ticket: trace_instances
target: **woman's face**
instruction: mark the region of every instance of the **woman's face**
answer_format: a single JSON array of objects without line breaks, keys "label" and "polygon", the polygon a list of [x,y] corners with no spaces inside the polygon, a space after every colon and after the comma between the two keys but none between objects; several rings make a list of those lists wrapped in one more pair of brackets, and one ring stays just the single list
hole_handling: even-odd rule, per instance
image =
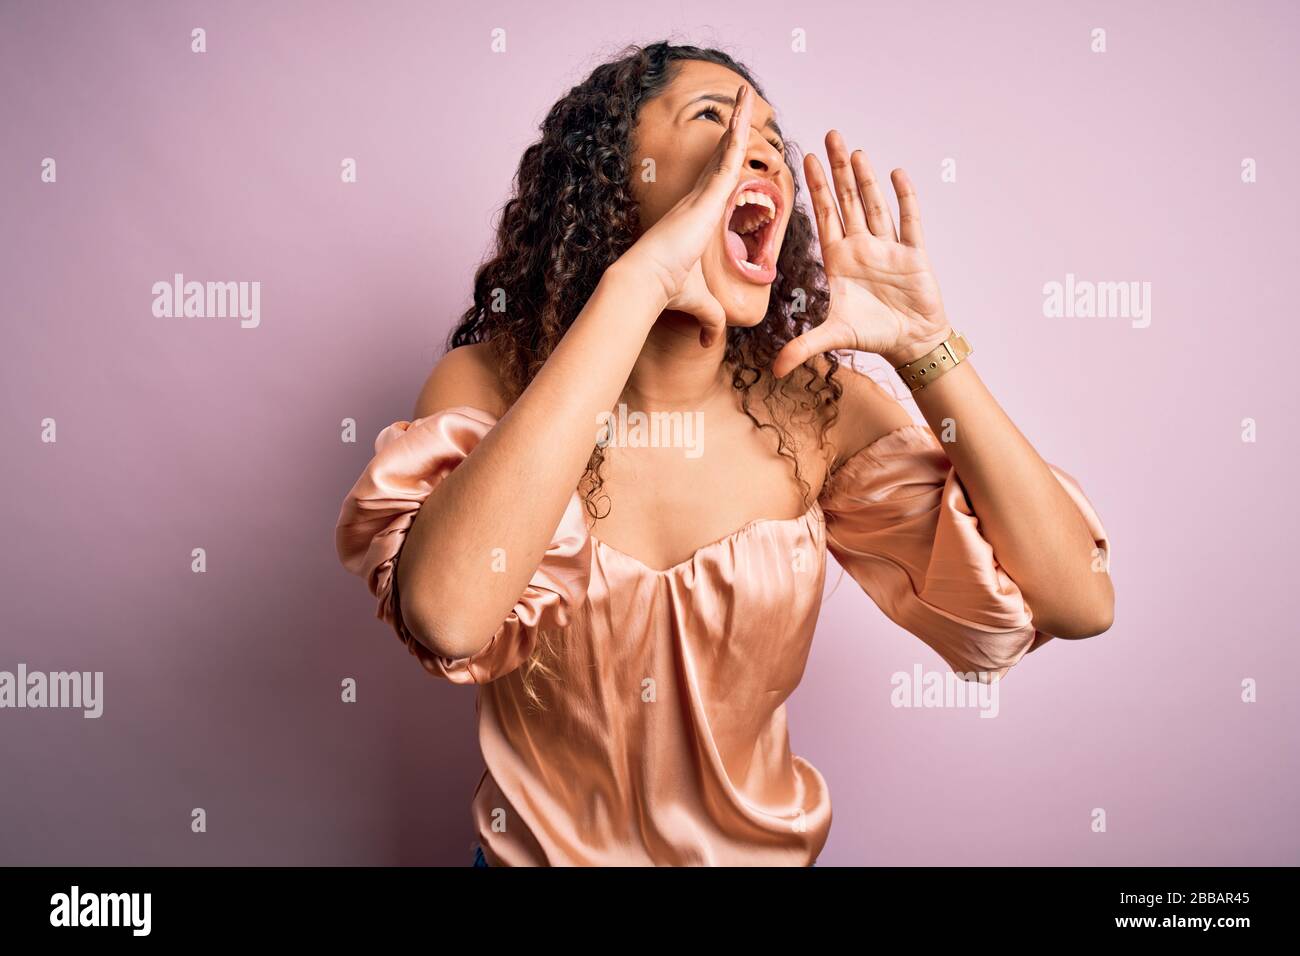
[{"label": "woman's face", "polygon": [[[730,325],[754,326],[766,316],[777,259],[793,205],[794,183],[784,160],[784,141],[775,125],[773,108],[755,92],[752,125],[738,191],[732,198],[733,206],[719,223],[717,232],[702,256],[701,268],[709,289],[725,310]],[[738,74],[712,62],[678,60],[676,76],[658,96],[642,105],[634,140],[633,191],[639,203],[641,229],[648,229],[693,189],[727,129],[737,89],[746,80]],[[646,159],[653,159],[654,182],[645,182]],[[773,205],[776,217],[749,232],[747,227],[768,219]]]}]

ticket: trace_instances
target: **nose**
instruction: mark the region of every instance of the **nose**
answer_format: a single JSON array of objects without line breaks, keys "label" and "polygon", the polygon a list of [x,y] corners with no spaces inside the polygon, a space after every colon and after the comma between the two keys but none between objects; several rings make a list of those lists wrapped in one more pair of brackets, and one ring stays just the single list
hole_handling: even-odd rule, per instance
[{"label": "nose", "polygon": [[784,167],[784,155],[775,148],[762,131],[755,126],[751,131],[747,147],[745,163],[746,168],[762,173],[772,173]]}]

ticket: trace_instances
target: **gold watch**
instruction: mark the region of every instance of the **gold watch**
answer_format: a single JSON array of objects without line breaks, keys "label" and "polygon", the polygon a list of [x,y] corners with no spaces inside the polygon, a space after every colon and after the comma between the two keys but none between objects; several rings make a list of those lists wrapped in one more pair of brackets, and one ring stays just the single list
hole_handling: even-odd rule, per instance
[{"label": "gold watch", "polygon": [[972,353],[973,349],[962,334],[954,330],[944,342],[925,354],[910,362],[894,369],[913,392],[918,391],[944,374]]}]

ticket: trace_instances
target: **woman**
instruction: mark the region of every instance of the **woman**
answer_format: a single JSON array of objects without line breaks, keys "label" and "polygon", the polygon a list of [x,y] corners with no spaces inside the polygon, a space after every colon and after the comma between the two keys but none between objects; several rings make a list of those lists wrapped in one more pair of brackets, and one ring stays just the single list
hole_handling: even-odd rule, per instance
[{"label": "woman", "polygon": [[[893,172],[902,228],[898,231],[867,157],[828,134],[829,179],[814,155],[804,159],[822,261],[814,257],[812,224],[796,204],[797,178],[772,108],[744,67],[721,52],[655,43],[602,66],[554,106],[522,161],[498,230],[496,255],[478,270],[473,301],[419,397],[413,420],[392,423],[341,509],[336,538],[344,566],[365,578],[384,618],[432,675],[479,687],[480,741],[486,765],[472,807],[486,865],[810,865],[827,839],[832,813],[823,776],[790,751],[783,703],[801,679],[819,609],[828,549],[892,620],[922,639],[965,679],[993,680],[1050,637],[1086,638],[1110,627],[1113,601],[1104,528],[1075,480],[1042,460],[991,397],[952,330],[925,251],[915,192],[903,170]],[[837,360],[835,350],[876,351],[904,374],[930,427],[916,423],[890,393]],[[658,417],[674,441],[626,427],[637,412]]]}]

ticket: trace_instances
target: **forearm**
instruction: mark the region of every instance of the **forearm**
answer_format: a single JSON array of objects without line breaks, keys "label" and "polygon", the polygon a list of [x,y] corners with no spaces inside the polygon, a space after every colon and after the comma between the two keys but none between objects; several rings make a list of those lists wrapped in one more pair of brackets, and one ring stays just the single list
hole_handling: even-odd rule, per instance
[{"label": "forearm", "polygon": [[648,334],[663,308],[661,283],[615,265],[606,272],[590,299],[538,374],[485,438],[423,504],[407,534],[397,571],[403,614],[411,631],[432,649],[448,656],[467,656],[482,648],[519,598],[542,559],[594,449],[600,413],[608,411],[619,397]]},{"label": "forearm", "polygon": [[1005,570],[1021,589],[1038,629],[1060,637],[1088,637],[1109,627],[1113,606],[1113,589],[1103,556],[1099,562],[1094,554],[1095,540],[1078,508],[1044,461],[994,399],[969,358],[912,396],[949,457],[978,517],[981,531]]}]

